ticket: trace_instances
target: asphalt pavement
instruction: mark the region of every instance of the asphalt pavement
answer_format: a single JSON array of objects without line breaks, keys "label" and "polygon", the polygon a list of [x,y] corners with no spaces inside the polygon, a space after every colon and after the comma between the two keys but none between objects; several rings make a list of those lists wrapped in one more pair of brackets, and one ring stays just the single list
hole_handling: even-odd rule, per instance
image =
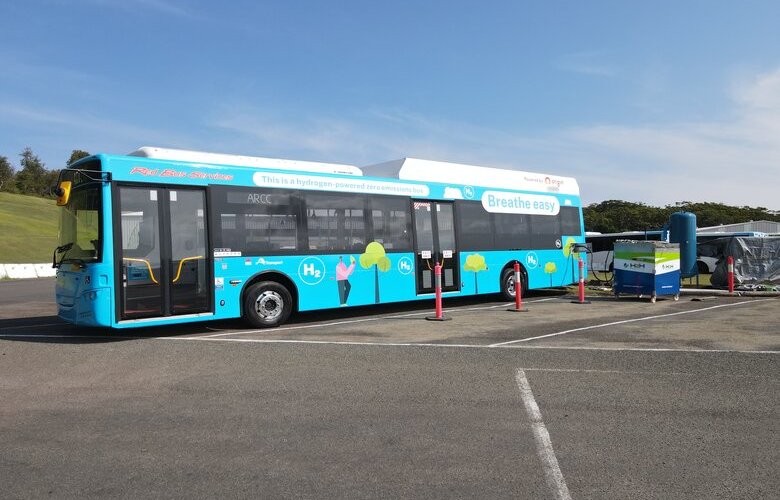
[{"label": "asphalt pavement", "polygon": [[281,329],[258,331],[230,322],[120,332],[84,330],[61,324],[52,315],[50,279],[23,284],[0,282],[0,456],[1,498],[476,498],[773,498],[780,489],[777,472],[778,455],[780,322],[777,299],[720,298],[698,302],[601,299],[582,307],[555,293],[532,295],[527,300],[528,313],[508,313],[505,304],[492,297],[445,303],[451,322],[425,322],[425,305],[412,304],[305,315]]}]

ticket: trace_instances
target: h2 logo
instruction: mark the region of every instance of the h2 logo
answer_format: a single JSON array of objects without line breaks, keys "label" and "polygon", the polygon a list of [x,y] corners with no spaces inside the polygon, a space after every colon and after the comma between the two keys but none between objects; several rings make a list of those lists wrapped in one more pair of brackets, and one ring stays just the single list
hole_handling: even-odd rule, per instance
[{"label": "h2 logo", "polygon": [[413,270],[413,264],[412,260],[408,257],[402,257],[398,262],[398,270],[402,275],[406,275],[410,274]]},{"label": "h2 logo", "polygon": [[325,266],[322,260],[316,257],[307,257],[299,263],[298,272],[299,279],[308,285],[315,285],[319,283],[324,279],[325,271]]}]

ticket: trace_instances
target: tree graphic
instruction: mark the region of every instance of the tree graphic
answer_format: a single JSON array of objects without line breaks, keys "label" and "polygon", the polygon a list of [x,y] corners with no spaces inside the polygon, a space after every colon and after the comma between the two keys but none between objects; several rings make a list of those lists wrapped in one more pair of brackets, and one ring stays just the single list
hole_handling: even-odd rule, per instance
[{"label": "tree graphic", "polygon": [[487,266],[485,260],[483,256],[479,254],[470,254],[466,259],[464,266],[464,271],[473,271],[475,280],[475,293],[478,293],[478,286],[477,273],[484,270],[487,270]]},{"label": "tree graphic", "polygon": [[553,274],[557,271],[557,267],[554,262],[547,262],[544,267],[544,272],[548,274],[550,274],[550,285],[552,288],[553,284]]},{"label": "tree graphic", "polygon": [[385,272],[389,270],[391,265],[390,260],[386,255],[385,249],[380,243],[373,241],[367,245],[364,253],[360,255],[359,260],[361,267],[365,269],[375,266],[375,302],[379,304],[380,300],[378,271]]}]

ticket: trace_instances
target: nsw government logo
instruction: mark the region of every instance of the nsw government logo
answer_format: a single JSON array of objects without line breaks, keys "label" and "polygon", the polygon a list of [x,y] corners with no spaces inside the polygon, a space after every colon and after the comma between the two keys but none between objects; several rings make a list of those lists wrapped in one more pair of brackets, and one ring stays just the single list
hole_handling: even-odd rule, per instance
[{"label": "nsw government logo", "polygon": [[324,279],[325,273],[325,266],[322,260],[316,257],[307,257],[299,263],[298,272],[299,279],[308,285],[315,285],[319,283]]},{"label": "nsw government logo", "polygon": [[534,252],[529,252],[526,256],[525,263],[526,261],[526,266],[531,269],[535,269],[539,264],[538,257],[536,253]]},{"label": "nsw government logo", "polygon": [[413,270],[413,264],[412,260],[408,257],[402,257],[398,262],[398,270],[401,274],[406,275],[410,274]]}]

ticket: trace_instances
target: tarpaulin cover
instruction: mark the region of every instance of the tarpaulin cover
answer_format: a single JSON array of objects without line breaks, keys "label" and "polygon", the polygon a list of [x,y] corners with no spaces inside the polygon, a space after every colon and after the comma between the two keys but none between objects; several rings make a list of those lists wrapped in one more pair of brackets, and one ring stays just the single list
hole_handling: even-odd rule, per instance
[{"label": "tarpaulin cover", "polygon": [[718,287],[724,287],[728,286],[727,256],[732,256],[734,260],[734,278],[735,284],[780,284],[780,236],[771,237],[733,237],[721,238],[698,245],[698,255],[719,258],[711,278],[711,285]]}]

